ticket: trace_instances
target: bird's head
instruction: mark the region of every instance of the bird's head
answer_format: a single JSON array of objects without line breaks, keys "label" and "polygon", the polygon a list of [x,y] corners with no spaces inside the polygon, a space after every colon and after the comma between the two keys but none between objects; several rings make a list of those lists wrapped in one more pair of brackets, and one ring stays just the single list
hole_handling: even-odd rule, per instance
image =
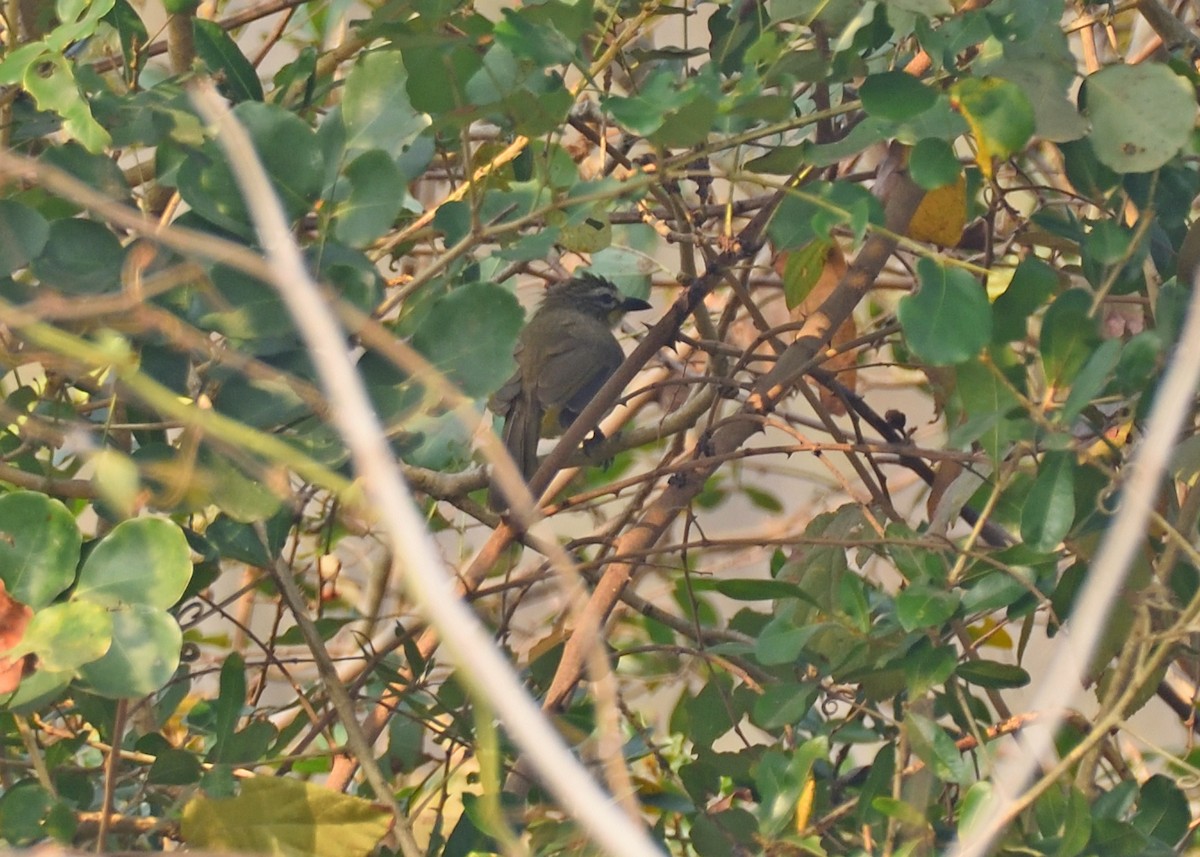
[{"label": "bird's head", "polygon": [[612,324],[626,312],[649,309],[651,305],[643,299],[625,296],[614,283],[602,277],[587,273],[583,273],[564,281],[557,282],[547,288],[543,307],[573,308]]}]

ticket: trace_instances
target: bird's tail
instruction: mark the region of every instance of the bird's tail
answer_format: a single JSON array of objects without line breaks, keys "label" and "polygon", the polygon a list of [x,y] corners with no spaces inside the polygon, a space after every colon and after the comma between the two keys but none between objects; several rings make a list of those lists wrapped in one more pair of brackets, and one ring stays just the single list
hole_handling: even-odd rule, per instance
[{"label": "bird's tail", "polygon": [[[538,463],[537,452],[543,415],[542,409],[532,402],[521,397],[514,402],[506,418],[503,431],[503,440],[510,454],[514,460],[524,480],[528,482],[536,470]],[[498,484],[494,480],[489,490],[489,506],[497,511],[507,508],[509,504]]]}]

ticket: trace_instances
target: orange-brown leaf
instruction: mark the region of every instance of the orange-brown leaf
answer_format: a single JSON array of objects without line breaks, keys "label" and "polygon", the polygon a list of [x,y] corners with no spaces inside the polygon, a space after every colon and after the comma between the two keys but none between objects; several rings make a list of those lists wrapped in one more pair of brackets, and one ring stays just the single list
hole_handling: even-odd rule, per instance
[{"label": "orange-brown leaf", "polygon": [[[33,615],[30,607],[14,599],[8,594],[4,583],[0,579],[0,652],[10,650],[23,639],[28,625]],[[6,694],[15,691],[27,669],[32,667],[34,655],[27,655],[15,658],[0,657],[0,694]]]}]

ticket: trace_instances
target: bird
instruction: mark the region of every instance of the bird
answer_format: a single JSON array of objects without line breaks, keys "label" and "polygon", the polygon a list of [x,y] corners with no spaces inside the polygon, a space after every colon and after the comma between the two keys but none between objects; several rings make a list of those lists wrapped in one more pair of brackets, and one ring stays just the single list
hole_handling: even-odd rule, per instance
[{"label": "bird", "polygon": [[[622,362],[625,356],[611,329],[626,312],[650,309],[648,301],[624,295],[611,280],[589,273],[582,273],[548,286],[542,302],[519,335],[513,354],[518,369],[489,399],[489,409],[503,420],[502,439],[526,482],[536,470],[539,437],[555,437],[571,425]],[[505,508],[501,492],[493,484],[488,500],[493,509]]]}]

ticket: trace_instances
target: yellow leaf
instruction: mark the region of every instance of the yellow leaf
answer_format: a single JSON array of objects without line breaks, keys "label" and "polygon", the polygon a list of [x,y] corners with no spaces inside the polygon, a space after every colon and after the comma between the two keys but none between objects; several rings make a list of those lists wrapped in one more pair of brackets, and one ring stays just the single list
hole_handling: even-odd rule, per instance
[{"label": "yellow leaf", "polygon": [[969,626],[966,631],[973,642],[985,638],[981,645],[996,648],[1010,652],[1014,646],[1014,642],[1006,630],[994,619],[990,617],[985,617],[981,621]]},{"label": "yellow leaf", "polygon": [[367,857],[391,827],[391,817],[387,811],[368,801],[294,779],[264,777],[245,781],[238,796],[225,799],[194,798],[183,808],[181,829],[183,839],[194,848],[214,851],[273,854],[282,857]]},{"label": "yellow leaf", "polygon": [[797,801],[795,826],[797,833],[801,834],[807,829],[814,803],[815,793],[815,780],[811,772],[807,776]]},{"label": "yellow leaf", "polygon": [[966,220],[967,207],[965,174],[960,173],[955,183],[926,192],[909,224],[908,233],[914,240],[933,243],[947,247],[954,247],[959,243]]}]

